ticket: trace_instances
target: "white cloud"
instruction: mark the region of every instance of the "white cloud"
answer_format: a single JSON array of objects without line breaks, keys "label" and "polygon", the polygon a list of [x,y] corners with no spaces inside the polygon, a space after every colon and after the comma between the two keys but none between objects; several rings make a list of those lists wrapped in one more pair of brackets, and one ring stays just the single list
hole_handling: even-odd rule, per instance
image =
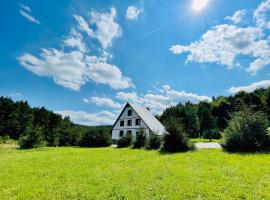
[{"label": "white cloud", "polygon": [[143,12],[143,9],[139,9],[139,8],[133,6],[129,6],[127,9],[126,14],[126,18],[129,20],[136,20],[138,18],[139,14]]},{"label": "white cloud", "polygon": [[239,10],[235,12],[233,16],[228,16],[224,19],[226,19],[234,23],[235,24],[239,24],[243,19],[246,13],[246,11],[244,10]]},{"label": "white cloud", "polygon": [[87,98],[83,98],[83,102],[87,103],[91,103],[90,102]]},{"label": "white cloud", "polygon": [[91,102],[95,103],[98,106],[109,106],[107,107],[118,109],[122,107],[121,104],[118,103],[113,101],[111,98],[107,98],[103,97],[105,98],[99,97],[91,97]]},{"label": "white cloud", "polygon": [[258,27],[263,28],[268,27],[266,28],[270,28],[269,17],[270,19],[270,0],[265,0],[267,1],[263,1],[254,12],[254,16],[253,16]]},{"label": "white cloud", "polygon": [[83,31],[87,33],[89,37],[94,37],[95,35],[93,31],[89,26],[89,24],[85,21],[83,17],[76,15],[74,15],[74,17],[76,20],[77,21],[79,30]]},{"label": "white cloud", "polygon": [[21,8],[26,11],[30,13],[31,12],[31,8],[28,6],[23,4],[19,4],[20,8]]},{"label": "white cloud", "polygon": [[[79,24],[79,26],[80,30],[85,31],[91,39],[92,38],[96,38],[101,44],[104,49],[108,48],[112,45],[112,41],[113,39],[121,36],[121,28],[117,22],[115,20],[117,14],[115,8],[111,8],[110,12],[108,13],[102,13],[95,11],[91,11],[90,14],[90,25],[88,23],[84,18],[80,16],[74,15],[75,18]],[[95,26],[95,30],[89,26]]]},{"label": "white cloud", "polygon": [[[62,48],[63,47],[72,47],[67,49],[63,48],[61,50],[54,48],[42,48],[40,54],[36,56],[29,53],[25,53],[18,57],[19,62],[28,70],[39,76],[52,77],[55,83],[61,86],[74,90],[80,90],[80,87],[88,82],[92,81],[98,84],[104,84],[109,86],[114,89],[123,89],[131,87],[134,87],[130,78],[123,76],[121,70],[115,65],[108,63],[108,59],[112,58],[112,55],[103,50],[100,56],[94,55],[90,55],[86,46],[83,40],[83,37],[77,28],[72,27],[71,32],[63,42]],[[100,14],[100,21],[96,23],[98,24],[103,20],[108,21],[112,20],[106,15],[115,16],[116,14],[113,8],[109,14],[102,14],[94,12],[93,18],[97,19]],[[87,24],[80,16],[75,16],[79,25],[79,29],[87,30]],[[97,28],[96,32],[103,32]],[[106,31],[110,32],[111,30],[107,29]]]},{"label": "white cloud", "polygon": [[19,7],[22,9],[19,9],[19,12],[20,14],[31,22],[38,24],[40,24],[40,21],[33,16],[31,14],[31,8],[28,6],[23,4],[19,4]]},{"label": "white cloud", "polygon": [[169,85],[164,85],[161,93],[155,92],[149,92],[140,96],[139,96],[134,92],[118,92],[116,96],[116,98],[121,99],[122,101],[135,103],[143,105],[143,106],[151,108],[151,111],[155,114],[159,114],[165,109],[170,106],[178,104],[179,102],[184,103],[188,101],[195,103],[197,103],[204,100],[211,101],[211,98],[207,96],[201,96],[193,93],[189,93],[184,91],[179,91],[171,89]]},{"label": "white cloud", "polygon": [[40,21],[30,14],[28,13],[23,10],[19,10],[20,14],[31,22],[38,24],[40,24]]},{"label": "white cloud", "polygon": [[82,40],[82,38],[81,34],[75,31],[74,31],[66,38],[68,39],[64,40],[64,44],[67,46],[74,48],[78,48],[81,52],[85,52],[86,50],[87,49],[85,44]]},{"label": "white cloud", "polygon": [[93,126],[100,125],[110,125],[114,123],[117,117],[117,115],[108,111],[104,111],[95,113],[90,113],[83,111],[64,110],[62,111],[56,111],[56,113],[60,114],[63,116],[69,116],[71,120],[75,123],[83,125]]},{"label": "white cloud", "polygon": [[97,83],[102,84],[108,85],[114,89],[122,89],[132,87],[131,79],[122,76],[120,69],[114,65],[107,63],[106,58],[101,57],[84,55],[81,51],[73,51],[67,52],[55,49],[42,49],[42,53],[37,57],[31,54],[26,53],[19,57],[18,59],[23,66],[30,71],[40,76],[52,77],[56,84],[60,85],[67,88],[74,90],[79,90],[81,86],[85,84],[90,81],[93,81]]},{"label": "white cloud", "polygon": [[255,91],[257,89],[262,88],[266,88],[270,87],[270,80],[261,80],[263,81],[256,82],[246,86],[232,87],[228,90],[228,92],[234,94],[240,91],[251,92]]},{"label": "white cloud", "polygon": [[189,52],[186,62],[192,61],[199,62],[203,62],[216,63],[225,65],[229,68],[233,68],[235,64],[236,57],[239,55],[243,55],[250,56],[254,58],[254,60],[249,66],[246,70],[254,74],[260,69],[269,64],[270,64],[270,48],[267,40],[265,40],[263,32],[260,28],[254,27],[248,27],[242,28],[232,25],[223,24],[214,27],[203,34],[200,40],[193,42],[189,45],[174,45],[169,49],[175,54],[181,54],[185,52]]}]

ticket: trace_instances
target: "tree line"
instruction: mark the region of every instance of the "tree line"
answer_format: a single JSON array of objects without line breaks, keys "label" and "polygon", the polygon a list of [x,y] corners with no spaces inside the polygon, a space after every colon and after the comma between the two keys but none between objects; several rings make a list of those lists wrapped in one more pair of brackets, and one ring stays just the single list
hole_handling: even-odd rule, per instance
[{"label": "tree line", "polygon": [[43,107],[37,107],[31,108],[27,101],[20,101],[14,102],[11,98],[5,97],[0,97],[0,137],[4,138],[8,137],[14,140],[19,140],[20,146],[24,148],[29,148],[41,146],[70,146],[74,145],[87,146],[89,135],[95,138],[96,144],[106,143],[105,147],[110,144],[110,132],[111,126],[90,127],[86,126],[78,125],[72,122],[69,117],[63,117],[60,115],[48,110]]},{"label": "tree line", "polygon": [[253,92],[249,93],[241,91],[234,95],[230,96],[220,96],[216,98],[213,97],[212,102],[203,101],[195,104],[188,102],[184,104],[179,103],[178,105],[167,108],[161,115],[156,117],[163,123],[166,124],[166,121],[173,119],[177,121],[181,125],[183,129],[188,135],[191,138],[203,137],[208,139],[215,138],[217,139],[221,137],[221,132],[226,128],[234,113],[238,112],[248,107],[252,109],[255,112],[261,112],[265,114],[267,119],[270,120],[270,88],[266,89],[258,89]]}]

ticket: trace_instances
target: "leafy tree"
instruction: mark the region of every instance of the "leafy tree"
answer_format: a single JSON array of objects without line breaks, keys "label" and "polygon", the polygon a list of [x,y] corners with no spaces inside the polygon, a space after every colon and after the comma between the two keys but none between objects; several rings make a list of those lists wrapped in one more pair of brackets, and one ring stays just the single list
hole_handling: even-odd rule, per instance
[{"label": "leafy tree", "polygon": [[200,133],[203,134],[205,132],[211,132],[213,128],[214,129],[216,128],[215,121],[215,119],[212,114],[210,108],[210,104],[207,102],[203,102],[199,103],[199,109],[200,127]]},{"label": "leafy tree", "polygon": [[256,112],[249,108],[244,108],[243,110],[233,114],[232,118],[228,126],[224,131],[223,136],[223,147],[229,151],[256,151],[265,149],[270,147],[270,136],[267,130],[268,125],[268,121],[267,117],[264,113],[260,112]]}]

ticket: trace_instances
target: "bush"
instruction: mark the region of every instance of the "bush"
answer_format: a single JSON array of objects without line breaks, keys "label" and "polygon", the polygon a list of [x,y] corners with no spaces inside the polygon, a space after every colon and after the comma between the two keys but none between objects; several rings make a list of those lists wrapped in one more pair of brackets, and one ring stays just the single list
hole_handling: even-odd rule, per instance
[{"label": "bush", "polygon": [[143,129],[139,129],[139,131],[136,135],[136,139],[133,145],[133,148],[140,148],[145,146],[146,144],[146,135]]},{"label": "bush", "polygon": [[243,110],[234,114],[223,134],[223,139],[222,146],[229,151],[235,152],[238,151],[256,151],[263,150],[270,146],[270,136],[267,130],[268,125],[268,121],[267,117],[264,113],[252,111],[250,108],[244,108]]},{"label": "bush", "polygon": [[161,137],[154,133],[150,133],[149,137],[147,141],[147,149],[159,149],[161,145]]},{"label": "bush", "polygon": [[3,144],[7,143],[10,139],[8,135],[3,136],[1,137],[0,135],[0,144],[3,143]]},{"label": "bush", "polygon": [[111,136],[107,130],[103,129],[94,129],[86,132],[85,132],[81,139],[79,143],[80,146],[85,147],[106,147],[112,145]]},{"label": "bush", "polygon": [[194,148],[193,144],[190,142],[189,141],[189,140],[186,133],[184,132],[182,127],[178,122],[178,121],[174,119],[171,119],[165,123],[166,130],[167,132],[164,136],[164,142],[163,149],[166,151],[176,152],[189,150]]},{"label": "bush", "polygon": [[120,148],[129,147],[131,145],[132,139],[132,135],[128,133],[126,135],[121,137],[117,142],[117,147]]},{"label": "bush", "polygon": [[21,149],[37,148],[40,147],[45,146],[45,143],[43,137],[43,129],[40,127],[27,127],[25,132],[20,136],[19,141],[19,145]]}]

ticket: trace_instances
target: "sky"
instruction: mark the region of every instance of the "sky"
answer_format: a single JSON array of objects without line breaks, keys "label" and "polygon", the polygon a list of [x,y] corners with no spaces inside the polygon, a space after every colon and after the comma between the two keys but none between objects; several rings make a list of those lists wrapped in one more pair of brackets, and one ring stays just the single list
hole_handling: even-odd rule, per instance
[{"label": "sky", "polygon": [[211,101],[212,97],[232,95],[242,90],[249,92],[261,87],[265,88],[270,86],[270,0],[172,0],[168,1],[158,0],[123,1],[111,0],[48,0],[44,1],[28,0],[2,0],[0,4],[0,96],[6,96],[16,100],[27,100],[31,106],[43,107],[65,116],[69,116],[75,123],[87,125],[96,125],[113,124],[126,102],[136,103],[149,108],[153,114],[161,114],[166,107],[189,101],[196,103],[204,100]]}]

